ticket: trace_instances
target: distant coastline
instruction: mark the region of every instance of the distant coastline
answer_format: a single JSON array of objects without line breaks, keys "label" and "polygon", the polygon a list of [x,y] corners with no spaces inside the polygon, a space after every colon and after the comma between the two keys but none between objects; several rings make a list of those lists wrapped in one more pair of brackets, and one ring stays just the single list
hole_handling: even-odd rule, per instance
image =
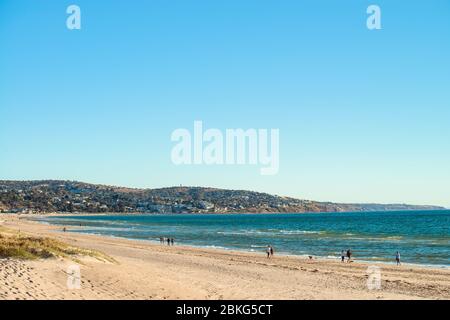
[{"label": "distant coastline", "polygon": [[160,213],[164,214],[214,213],[223,214],[246,213],[292,213],[349,212],[402,211],[409,210],[447,210],[443,207],[430,205],[342,203],[322,202],[285,197],[250,191],[240,190],[231,190],[203,187],[174,187],[154,189],[140,189],[92,184],[74,181],[50,180],[22,181],[0,180],[0,212],[4,213],[45,214],[53,213],[64,214],[98,214],[107,213],[116,214]]}]

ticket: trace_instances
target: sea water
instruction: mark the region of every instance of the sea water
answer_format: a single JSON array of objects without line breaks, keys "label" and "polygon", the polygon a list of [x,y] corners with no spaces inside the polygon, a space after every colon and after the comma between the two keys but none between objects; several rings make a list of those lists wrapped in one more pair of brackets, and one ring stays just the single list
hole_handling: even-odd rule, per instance
[{"label": "sea water", "polygon": [[175,244],[249,251],[264,253],[267,245],[272,245],[277,253],[296,255],[308,255],[338,259],[342,250],[352,249],[354,259],[377,262],[394,262],[396,251],[400,251],[403,262],[419,264],[450,267],[450,211],[411,211],[389,212],[343,213],[264,214],[178,214],[166,215],[144,214],[122,215],[72,215],[46,217],[40,220],[51,224],[65,226],[69,232],[77,232],[153,241],[159,241],[159,237],[170,237],[175,239]]}]

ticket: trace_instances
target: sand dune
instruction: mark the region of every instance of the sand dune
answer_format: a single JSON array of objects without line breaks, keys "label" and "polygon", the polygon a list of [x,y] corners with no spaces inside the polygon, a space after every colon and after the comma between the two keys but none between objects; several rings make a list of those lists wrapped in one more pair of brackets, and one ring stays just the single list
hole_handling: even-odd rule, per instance
[{"label": "sand dune", "polygon": [[52,237],[82,248],[98,250],[114,258],[117,262],[100,261],[92,257],[82,257],[79,265],[81,273],[81,289],[70,289],[67,285],[69,267],[76,264],[69,259],[52,258],[44,260],[22,261],[14,259],[0,259],[0,299],[450,299],[450,270],[377,264],[381,269],[381,290],[369,290],[367,284],[367,264],[356,262],[348,264],[336,261],[312,260],[297,257],[277,256],[269,261],[263,255],[230,251],[201,249],[181,246],[170,247],[147,242],[62,232],[59,228],[41,224],[14,216],[4,216],[0,225],[32,235]]}]

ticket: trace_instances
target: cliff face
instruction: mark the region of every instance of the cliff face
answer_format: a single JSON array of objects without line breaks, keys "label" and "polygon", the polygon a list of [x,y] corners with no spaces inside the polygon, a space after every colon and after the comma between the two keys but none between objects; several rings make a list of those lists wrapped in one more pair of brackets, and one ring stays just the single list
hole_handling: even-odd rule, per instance
[{"label": "cliff face", "polygon": [[433,206],[415,206],[400,204],[340,204],[328,202],[320,202],[290,198],[249,191],[194,187],[177,187],[157,189],[137,189],[82,183],[83,182],[50,180],[46,181],[0,181],[0,210],[4,212],[21,212],[25,213],[42,212],[66,212],[71,213],[78,212],[97,213],[101,212],[124,213],[136,213],[140,212],[153,213],[246,213],[295,212],[337,212],[360,211],[404,210],[436,210],[445,208]]}]

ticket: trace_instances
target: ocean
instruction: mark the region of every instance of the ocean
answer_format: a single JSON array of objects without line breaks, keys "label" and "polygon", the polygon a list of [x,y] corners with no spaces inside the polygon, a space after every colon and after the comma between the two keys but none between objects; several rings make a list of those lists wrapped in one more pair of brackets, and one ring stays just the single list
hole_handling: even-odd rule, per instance
[{"label": "ocean", "polygon": [[396,251],[400,251],[403,263],[450,267],[450,210],[444,211],[412,211],[390,212],[278,214],[178,214],[166,215],[156,214],[112,215],[54,216],[41,218],[40,221],[54,225],[66,226],[69,232],[77,232],[159,242],[159,237],[173,237],[176,244],[264,253],[267,244],[274,246],[275,254],[300,255],[311,255],[318,257],[338,259],[342,250],[351,249],[356,260],[375,262],[394,262]]}]

